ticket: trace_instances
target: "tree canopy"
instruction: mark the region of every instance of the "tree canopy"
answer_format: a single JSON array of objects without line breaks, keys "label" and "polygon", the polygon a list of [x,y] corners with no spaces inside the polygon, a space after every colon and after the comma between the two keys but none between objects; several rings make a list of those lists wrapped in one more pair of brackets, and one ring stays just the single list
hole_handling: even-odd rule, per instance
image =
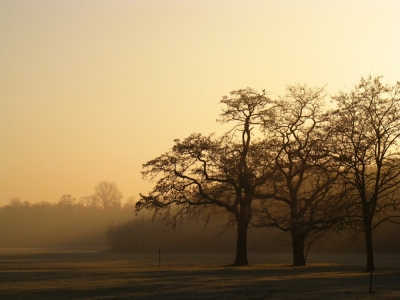
[{"label": "tree canopy", "polygon": [[[155,186],[149,194],[140,196],[140,200],[137,204],[138,209],[146,208],[158,212],[163,209],[166,216],[175,221],[184,213],[207,209],[212,212],[227,213],[232,216],[237,225],[237,244],[235,264],[240,265],[248,264],[247,255],[247,231],[252,215],[252,204],[256,190],[264,184],[270,175],[269,170],[270,159],[268,145],[260,140],[253,139],[252,132],[256,124],[262,124],[272,116],[272,101],[264,94],[248,88],[243,90],[233,91],[230,98],[224,96],[221,102],[224,106],[220,121],[225,123],[233,122],[231,130],[222,136],[194,134],[183,140],[175,140],[175,144],[171,150],[143,165],[143,176],[152,178],[159,177]],[[170,209],[174,204],[174,210]]]},{"label": "tree canopy", "polygon": [[332,153],[347,172],[342,172],[347,198],[358,213],[354,216],[356,228],[365,233],[367,254],[367,270],[375,270],[373,254],[372,231],[385,221],[397,222],[400,216],[393,213],[399,208],[400,166],[399,138],[400,134],[400,81],[392,86],[382,84],[381,77],[369,78],[361,78],[360,83],[347,93],[341,92],[333,98],[337,106],[336,110],[332,112],[331,123],[333,128],[332,141]]},{"label": "tree canopy", "polygon": [[400,184],[400,157],[398,141],[400,134],[400,83],[390,87],[381,83],[381,77],[364,79],[349,93],[342,92],[332,98],[336,109],[327,108],[325,88],[310,88],[305,85],[289,85],[284,96],[272,99],[265,93],[249,88],[232,91],[230,97],[224,96],[221,101],[222,107],[219,122],[232,125],[228,131],[220,136],[195,133],[182,140],[176,138],[173,148],[143,165],[142,174],[144,178],[156,181],[154,188],[146,195],[142,193],[136,205],[137,210],[148,209],[163,215],[174,225],[188,214],[194,215],[200,211],[207,219],[216,214],[226,219],[227,224],[236,225],[237,231],[236,256],[235,265],[247,265],[247,233],[249,226],[278,228],[291,234],[294,266],[305,265],[308,248],[315,240],[330,231],[351,227],[365,232],[367,249],[367,270],[374,270],[371,231],[385,221],[397,222],[398,215],[392,212],[399,208],[398,191]]}]

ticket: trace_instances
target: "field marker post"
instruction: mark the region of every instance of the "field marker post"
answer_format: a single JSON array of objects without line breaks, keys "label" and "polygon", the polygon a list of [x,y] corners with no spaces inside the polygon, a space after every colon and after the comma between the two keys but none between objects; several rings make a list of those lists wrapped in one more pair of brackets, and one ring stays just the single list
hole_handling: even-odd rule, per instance
[{"label": "field marker post", "polygon": [[370,275],[370,282],[369,289],[369,293],[372,293],[372,276],[373,272],[371,270]]},{"label": "field marker post", "polygon": [[160,266],[161,258],[160,260],[161,254],[161,250],[159,249],[158,253],[159,251],[159,268]]}]

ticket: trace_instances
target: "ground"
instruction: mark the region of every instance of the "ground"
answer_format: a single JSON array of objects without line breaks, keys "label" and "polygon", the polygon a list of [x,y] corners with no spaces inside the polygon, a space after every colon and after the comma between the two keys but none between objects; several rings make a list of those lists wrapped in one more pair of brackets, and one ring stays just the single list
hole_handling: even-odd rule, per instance
[{"label": "ground", "polygon": [[0,255],[0,299],[400,299],[400,275],[399,262],[394,262],[373,273],[372,289],[373,293],[369,293],[370,273],[363,271],[364,266],[356,264],[324,263],[312,263],[305,267],[294,268],[286,264],[256,264],[243,267],[234,267],[217,263],[185,264],[170,263],[159,267],[158,263],[148,264],[139,264],[127,254],[118,254],[94,252],[84,253],[41,253],[22,255]]}]

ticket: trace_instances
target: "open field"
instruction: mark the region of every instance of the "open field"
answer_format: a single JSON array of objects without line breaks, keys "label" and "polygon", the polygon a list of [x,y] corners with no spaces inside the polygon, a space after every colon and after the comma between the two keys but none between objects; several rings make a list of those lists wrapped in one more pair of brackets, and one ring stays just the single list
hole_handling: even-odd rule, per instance
[{"label": "open field", "polygon": [[[369,293],[369,273],[363,272],[363,255],[358,254],[351,259],[352,263],[327,262],[327,255],[314,258],[306,268],[290,268],[290,254],[265,254],[253,257],[254,264],[246,267],[231,267],[225,262],[233,260],[233,254],[222,254],[162,255],[161,267],[158,267],[158,254],[117,254],[93,250],[35,250],[1,249],[0,254],[0,299],[400,299],[400,256],[396,254],[377,255],[377,265],[379,270],[373,274],[373,293]],[[281,263],[288,259],[288,263]],[[260,263],[263,259],[267,263]],[[270,263],[276,259],[277,263]]]}]

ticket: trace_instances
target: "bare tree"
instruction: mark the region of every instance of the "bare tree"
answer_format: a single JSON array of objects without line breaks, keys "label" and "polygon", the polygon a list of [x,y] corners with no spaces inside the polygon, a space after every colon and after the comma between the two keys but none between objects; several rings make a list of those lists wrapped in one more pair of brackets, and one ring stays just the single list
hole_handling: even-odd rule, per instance
[{"label": "bare tree", "polygon": [[398,193],[400,182],[400,155],[399,148],[400,124],[400,82],[393,86],[382,84],[381,77],[372,78],[370,75],[367,79],[361,78],[360,83],[349,93],[342,92],[332,98],[336,101],[337,109],[332,116],[332,124],[336,133],[332,136],[333,154],[347,171],[343,175],[345,182],[346,195],[358,210],[356,221],[357,228],[363,231],[365,235],[367,258],[367,271],[375,270],[373,251],[372,231],[383,222],[388,221],[395,222],[393,211],[399,208]]},{"label": "bare tree", "polygon": [[[148,195],[140,195],[140,199],[136,206],[138,210],[145,208],[152,210],[156,213],[163,212],[166,217],[175,222],[186,214],[195,212],[199,210],[207,210],[211,214],[224,212],[233,217],[233,221],[237,225],[236,265],[247,265],[247,231],[252,215],[252,204],[256,189],[263,185],[268,177],[269,164],[268,155],[269,151],[263,141],[253,141],[253,132],[258,125],[271,118],[271,100],[264,95],[249,88],[231,92],[232,98],[224,97],[220,102],[225,106],[221,115],[221,123],[235,122],[231,130],[226,134],[220,137],[193,134],[182,141],[176,140],[173,148],[164,154],[144,164],[142,173],[145,178],[158,178],[156,185]],[[228,216],[228,221],[232,221]]]},{"label": "bare tree", "polygon": [[85,196],[80,198],[79,200],[79,204],[85,207],[96,208],[101,208],[101,206],[100,199],[95,197],[92,195],[90,196]]},{"label": "bare tree", "polygon": [[21,207],[23,205],[21,199],[16,197],[10,199],[10,204],[8,204],[12,207]]},{"label": "bare tree", "polygon": [[74,205],[76,201],[76,198],[73,198],[71,194],[66,194],[61,196],[59,202],[56,204],[59,206],[66,207],[70,207]]},{"label": "bare tree", "polygon": [[339,173],[330,156],[328,141],[329,127],[324,106],[324,88],[318,88],[313,89],[299,85],[287,87],[287,94],[277,102],[275,123],[266,124],[265,129],[274,137],[275,151],[275,171],[273,179],[269,187],[259,197],[265,199],[262,206],[262,214],[259,219],[259,226],[275,227],[291,234],[291,238],[293,250],[293,266],[304,266],[306,262],[305,247],[308,240],[309,246],[325,232],[332,229],[343,217],[343,203],[340,196]]},{"label": "bare tree", "polygon": [[115,183],[106,181],[100,181],[95,187],[95,192],[92,197],[95,202],[101,204],[103,208],[108,209],[106,208],[117,207],[121,207],[121,204],[122,194]]}]

